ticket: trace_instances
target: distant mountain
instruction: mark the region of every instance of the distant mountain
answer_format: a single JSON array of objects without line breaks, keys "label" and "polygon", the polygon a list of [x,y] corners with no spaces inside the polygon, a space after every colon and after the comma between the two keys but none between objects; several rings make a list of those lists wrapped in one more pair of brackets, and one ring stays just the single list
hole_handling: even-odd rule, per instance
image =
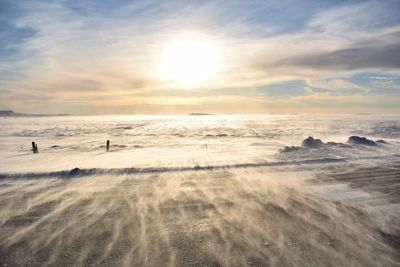
[{"label": "distant mountain", "polygon": [[15,116],[18,114],[13,111],[11,110],[2,111],[0,109],[0,116]]},{"label": "distant mountain", "polygon": [[193,116],[202,116],[209,115],[213,115],[215,114],[203,113],[191,113],[188,115]]},{"label": "distant mountain", "polygon": [[49,116],[68,116],[68,114],[36,114],[18,113],[11,110],[0,110],[0,117],[32,117]]}]

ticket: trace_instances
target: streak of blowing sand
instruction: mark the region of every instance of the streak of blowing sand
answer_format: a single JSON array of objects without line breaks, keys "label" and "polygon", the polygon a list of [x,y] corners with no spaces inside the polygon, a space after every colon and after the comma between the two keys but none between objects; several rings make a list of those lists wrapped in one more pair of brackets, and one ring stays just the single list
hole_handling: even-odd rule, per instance
[{"label": "streak of blowing sand", "polygon": [[0,183],[0,237],[0,260],[8,265],[40,265],[63,266],[67,265],[138,266],[244,266],[248,265],[259,266],[397,266],[398,252],[389,246],[375,230],[378,225],[360,210],[341,203],[334,203],[320,199],[306,190],[305,179],[311,174],[292,170],[267,170],[252,169],[207,171],[203,172],[165,173],[114,176],[110,175],[91,176],[80,179],[3,179]]}]

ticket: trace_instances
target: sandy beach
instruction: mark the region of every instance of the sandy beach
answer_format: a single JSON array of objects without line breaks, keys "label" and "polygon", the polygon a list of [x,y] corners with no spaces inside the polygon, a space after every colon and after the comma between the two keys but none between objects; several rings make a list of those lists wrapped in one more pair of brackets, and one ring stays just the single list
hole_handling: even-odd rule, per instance
[{"label": "sandy beach", "polygon": [[55,178],[0,180],[1,230],[0,257],[2,266],[69,266],[73,265],[120,266],[363,266],[397,266],[400,258],[399,241],[399,212],[400,161],[392,164],[365,168],[361,165],[329,164],[324,166],[270,167],[208,171],[185,171],[177,173],[82,177],[67,179]]},{"label": "sandy beach", "polygon": [[[310,118],[306,115],[277,115],[273,116],[107,116],[2,118],[0,134],[0,224],[0,266],[399,266],[400,206],[399,192],[400,180],[400,150],[398,116],[335,115]],[[36,141],[39,153],[33,153],[30,141]],[[110,140],[110,148],[107,152],[105,140]]]}]

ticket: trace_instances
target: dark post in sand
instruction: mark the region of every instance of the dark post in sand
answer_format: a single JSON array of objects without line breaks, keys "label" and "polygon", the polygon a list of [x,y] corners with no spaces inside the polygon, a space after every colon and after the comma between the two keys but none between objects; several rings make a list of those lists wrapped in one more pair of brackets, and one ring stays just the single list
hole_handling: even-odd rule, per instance
[{"label": "dark post in sand", "polygon": [[106,142],[106,151],[109,151],[110,142],[108,139]]},{"label": "dark post in sand", "polygon": [[32,149],[33,153],[38,153],[38,147],[36,143],[34,142],[32,142]]}]

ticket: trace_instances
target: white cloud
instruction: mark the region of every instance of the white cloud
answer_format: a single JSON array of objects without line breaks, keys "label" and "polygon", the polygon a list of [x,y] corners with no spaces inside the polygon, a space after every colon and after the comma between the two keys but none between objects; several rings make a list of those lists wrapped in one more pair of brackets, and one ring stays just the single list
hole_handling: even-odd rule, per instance
[{"label": "white cloud", "polygon": [[331,90],[352,89],[361,89],[361,87],[360,86],[356,84],[343,79],[337,79],[313,80],[307,79],[306,82],[308,86],[316,88]]},{"label": "white cloud", "polygon": [[[280,27],[266,25],[260,35],[260,26],[255,27],[251,22],[239,18],[233,22],[214,26],[212,18],[216,4],[208,4],[198,9],[179,9],[173,14],[159,14],[159,9],[147,8],[145,16],[129,16],[131,10],[141,10],[135,4],[115,11],[112,19],[98,16],[83,16],[66,9],[61,2],[18,2],[24,13],[12,21],[16,27],[30,27],[36,32],[17,47],[26,55],[19,64],[25,66],[19,70],[21,79],[3,79],[0,83],[8,96],[16,101],[17,92],[26,96],[38,94],[56,99],[79,99],[80,103],[88,103],[95,97],[113,95],[117,98],[116,103],[132,103],[135,97],[144,103],[143,97],[147,97],[152,105],[169,101],[166,97],[152,93],[163,89],[168,91],[172,86],[155,75],[159,57],[159,52],[168,40],[182,31],[202,31],[210,36],[223,51],[223,59],[224,65],[217,79],[205,84],[199,89],[222,88],[248,88],[290,80],[307,80],[306,92],[313,94],[313,87],[331,90],[354,89],[362,89],[357,85],[339,77],[348,77],[361,70],[357,69],[342,70],[311,66],[303,64],[286,64],[284,60],[306,55],[343,50],[353,46],[361,40],[374,40],[381,44],[398,40],[387,32],[399,32],[397,28],[382,26],[378,28],[369,27],[370,21],[380,16],[386,9],[375,2],[368,2],[340,5],[315,15],[303,29],[278,35]],[[2,62],[0,68],[10,65],[13,71],[18,71],[13,62],[6,64]],[[173,92],[174,102],[178,104],[179,92]],[[235,97],[235,94],[225,89],[226,97]],[[147,96],[138,96],[145,91]],[[259,101],[259,96],[252,96]]]}]

